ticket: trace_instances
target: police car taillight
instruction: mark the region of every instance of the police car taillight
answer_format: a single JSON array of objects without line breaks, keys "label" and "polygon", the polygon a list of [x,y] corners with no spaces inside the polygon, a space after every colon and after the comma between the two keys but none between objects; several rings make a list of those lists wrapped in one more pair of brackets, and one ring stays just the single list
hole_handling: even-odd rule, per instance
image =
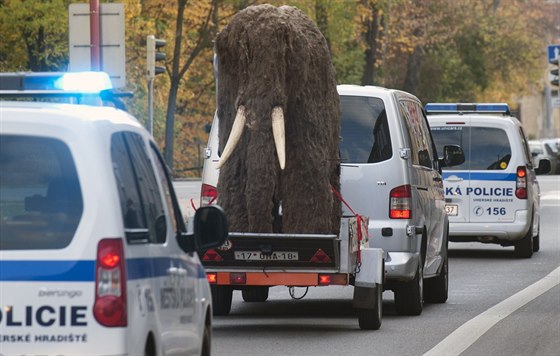
[{"label": "police car taillight", "polygon": [[202,184],[201,187],[201,206],[212,205],[210,204],[216,203],[216,201],[218,196],[218,192],[216,188],[216,187],[206,184]]},{"label": "police car taillight", "polygon": [[103,239],[98,243],[96,266],[96,290],[94,306],[94,316],[98,322],[102,325],[110,327],[121,327],[127,325],[127,307],[124,252],[122,239]]},{"label": "police car taillight", "polygon": [[518,166],[520,167],[517,167],[516,177],[517,175],[516,184],[516,189],[515,194],[518,199],[527,199],[527,174],[526,167],[522,166]]},{"label": "police car taillight", "polygon": [[395,188],[391,190],[390,195],[390,202],[389,217],[393,219],[411,219],[411,189],[410,185],[403,185]]}]

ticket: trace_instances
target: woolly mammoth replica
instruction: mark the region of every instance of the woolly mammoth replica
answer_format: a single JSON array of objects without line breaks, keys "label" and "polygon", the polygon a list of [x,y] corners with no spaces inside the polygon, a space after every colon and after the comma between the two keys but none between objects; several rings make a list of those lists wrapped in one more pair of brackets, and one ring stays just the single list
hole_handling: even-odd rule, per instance
[{"label": "woolly mammoth replica", "polygon": [[220,202],[228,217],[230,231],[267,233],[271,232],[294,233],[339,233],[342,204],[330,188],[340,189],[339,138],[339,103],[334,72],[326,40],[312,21],[299,9],[287,6],[258,5],[249,7],[238,13],[216,38],[215,49],[217,57],[218,89],[219,144],[221,153],[218,187]]}]

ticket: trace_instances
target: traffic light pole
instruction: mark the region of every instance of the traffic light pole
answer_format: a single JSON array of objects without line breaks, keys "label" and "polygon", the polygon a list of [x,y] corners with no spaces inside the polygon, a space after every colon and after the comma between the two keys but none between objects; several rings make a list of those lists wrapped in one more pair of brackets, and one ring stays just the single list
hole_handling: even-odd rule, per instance
[{"label": "traffic light pole", "polygon": [[148,126],[149,131],[153,136],[153,86],[154,78],[148,78]]}]

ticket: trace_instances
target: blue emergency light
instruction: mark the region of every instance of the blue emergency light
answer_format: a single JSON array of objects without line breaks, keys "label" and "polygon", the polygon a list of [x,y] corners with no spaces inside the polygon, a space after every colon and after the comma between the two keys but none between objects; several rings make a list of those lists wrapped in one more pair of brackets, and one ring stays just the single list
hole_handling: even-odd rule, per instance
[{"label": "blue emergency light", "polygon": [[429,103],[425,105],[425,110],[427,114],[442,114],[465,113],[496,113],[506,115],[511,115],[508,104],[506,103]]},{"label": "blue emergency light", "polygon": [[98,93],[104,90],[109,90],[113,88],[111,81],[108,74],[104,72],[30,72],[28,73],[0,73],[0,90],[5,91],[13,91],[40,92],[59,91],[79,93]]},{"label": "blue emergency light", "polygon": [[107,102],[112,104],[119,109],[126,110],[125,104],[120,99],[133,96],[132,92],[120,92],[113,90],[113,86],[110,78],[108,74],[104,72],[99,72],[87,71],[85,72],[30,72],[8,73],[0,73],[0,98],[7,98],[13,97],[31,100],[45,100],[51,98],[58,102],[62,101],[76,104],[103,105]]},{"label": "blue emergency light", "polygon": [[112,83],[108,74],[104,72],[69,72],[64,74],[54,82],[55,88],[65,91],[70,91],[88,93],[98,93],[104,90],[108,90],[113,88]]}]

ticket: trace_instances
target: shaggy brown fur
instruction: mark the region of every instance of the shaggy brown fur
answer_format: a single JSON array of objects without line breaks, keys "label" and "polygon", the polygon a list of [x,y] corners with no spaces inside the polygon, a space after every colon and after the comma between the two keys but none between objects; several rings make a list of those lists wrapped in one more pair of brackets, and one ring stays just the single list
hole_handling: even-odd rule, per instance
[{"label": "shaggy brown fur", "polygon": [[[217,37],[215,46],[218,63],[218,107],[220,148],[225,147],[238,106],[245,105],[247,114],[246,127],[239,143],[232,155],[221,169],[218,184],[219,202],[226,212],[231,231],[246,232],[325,233],[338,234],[340,226],[341,204],[331,190],[331,185],[338,190],[340,184],[339,145],[339,102],[334,71],[326,41],[314,23],[299,9],[287,6],[258,5],[249,7],[238,13]],[[271,113],[274,106],[280,106],[284,109],[286,137],[286,165],[283,171],[279,167],[272,134]],[[283,216],[278,216],[278,207],[281,203]]]}]

